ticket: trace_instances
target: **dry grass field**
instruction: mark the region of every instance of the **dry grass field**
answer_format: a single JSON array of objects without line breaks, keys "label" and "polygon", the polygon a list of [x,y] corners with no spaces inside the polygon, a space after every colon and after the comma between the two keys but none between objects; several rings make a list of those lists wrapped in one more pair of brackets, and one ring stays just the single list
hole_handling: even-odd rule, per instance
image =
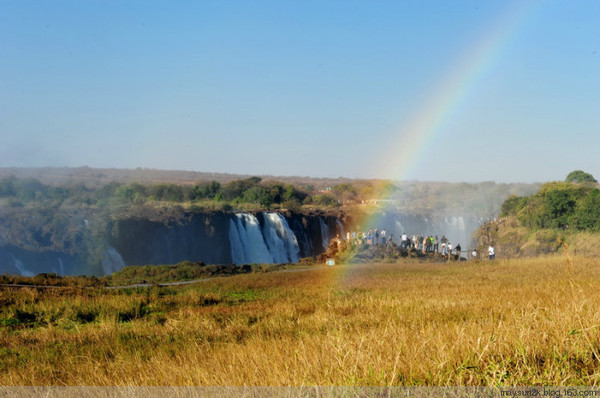
[{"label": "dry grass field", "polygon": [[600,260],[557,256],[524,260],[447,263],[414,263],[346,265],[295,272],[254,273],[216,279],[192,285],[132,290],[72,289],[0,289],[0,385],[428,385],[600,385]]}]

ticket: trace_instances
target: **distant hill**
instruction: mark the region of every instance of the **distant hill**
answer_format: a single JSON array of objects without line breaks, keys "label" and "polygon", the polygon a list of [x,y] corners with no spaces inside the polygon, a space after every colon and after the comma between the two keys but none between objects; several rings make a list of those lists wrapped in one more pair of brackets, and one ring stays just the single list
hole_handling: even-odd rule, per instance
[{"label": "distant hill", "polygon": [[[250,175],[174,170],[165,170],[144,168],[128,169],[106,168],[91,168],[86,166],[74,168],[57,168],[53,167],[35,168],[0,168],[0,179],[12,176],[19,178],[33,178],[45,184],[60,185],[84,184],[87,188],[97,188],[113,182],[125,184],[133,182],[147,184],[169,183],[191,185],[204,182],[215,181],[223,184],[250,177]],[[295,185],[312,185],[318,188],[330,186],[356,180],[344,178],[319,178],[296,176],[284,176],[258,175],[264,181],[274,180]]]}]

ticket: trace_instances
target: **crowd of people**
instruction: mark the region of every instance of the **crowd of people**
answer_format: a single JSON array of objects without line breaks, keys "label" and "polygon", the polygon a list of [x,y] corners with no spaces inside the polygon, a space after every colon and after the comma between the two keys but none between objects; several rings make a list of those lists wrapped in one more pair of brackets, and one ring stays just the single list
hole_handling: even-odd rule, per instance
[{"label": "crowd of people", "polygon": [[[397,243],[394,240],[394,234],[388,234],[386,229],[372,228],[367,232],[346,232],[345,237],[336,236],[335,240],[338,246],[347,245],[351,247],[364,245],[371,246],[383,245],[394,246],[398,246],[403,250],[409,251],[414,250],[425,254],[429,253],[438,254],[445,258],[449,259],[453,257],[457,259],[461,259],[462,249],[460,243],[453,245],[444,234],[440,239],[437,235],[422,236],[418,235],[410,236],[403,232]],[[479,259],[479,254],[477,249],[473,249],[467,252],[467,259]],[[493,245],[488,246],[489,260],[495,259],[495,249]]]}]

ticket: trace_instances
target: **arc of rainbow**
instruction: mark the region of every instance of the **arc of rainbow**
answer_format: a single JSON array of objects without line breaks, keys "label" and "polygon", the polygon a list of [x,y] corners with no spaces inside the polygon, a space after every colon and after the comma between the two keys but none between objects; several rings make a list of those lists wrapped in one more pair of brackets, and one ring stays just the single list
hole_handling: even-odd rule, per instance
[{"label": "arc of rainbow", "polygon": [[[515,2],[506,12],[496,19],[491,28],[464,53],[457,65],[445,78],[440,86],[409,122],[399,129],[399,137],[396,144],[386,146],[388,152],[386,156],[381,156],[382,164],[378,165],[377,170],[391,170],[390,178],[397,181],[406,180],[411,174],[421,158],[425,155],[427,147],[443,130],[444,124],[448,122],[469,94],[476,86],[482,75],[496,63],[503,50],[524,24],[536,4],[542,0],[525,0]],[[365,215],[360,219],[356,220],[361,231],[366,231],[370,228],[377,227],[380,214],[375,213],[370,215]],[[384,190],[378,190],[377,197],[383,199],[387,199],[389,194]]]},{"label": "arc of rainbow", "polygon": [[515,2],[513,6],[493,24],[491,29],[485,34],[466,52],[457,65],[446,77],[444,81],[406,126],[400,130],[400,136],[397,144],[390,147],[391,152],[384,159],[389,162],[393,158],[392,167],[393,172],[391,177],[397,180],[409,177],[430,143],[443,129],[444,124],[448,122],[456,111],[479,82],[482,75],[493,66],[500,57],[502,51],[517,33],[538,0]]}]

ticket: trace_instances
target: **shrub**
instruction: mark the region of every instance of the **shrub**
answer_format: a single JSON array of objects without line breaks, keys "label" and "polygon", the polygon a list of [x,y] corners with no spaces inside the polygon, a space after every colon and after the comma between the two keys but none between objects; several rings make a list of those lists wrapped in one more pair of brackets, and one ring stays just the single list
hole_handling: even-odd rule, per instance
[{"label": "shrub", "polygon": [[600,231],[600,190],[594,189],[584,198],[579,202],[573,218],[576,229],[583,230]]}]

